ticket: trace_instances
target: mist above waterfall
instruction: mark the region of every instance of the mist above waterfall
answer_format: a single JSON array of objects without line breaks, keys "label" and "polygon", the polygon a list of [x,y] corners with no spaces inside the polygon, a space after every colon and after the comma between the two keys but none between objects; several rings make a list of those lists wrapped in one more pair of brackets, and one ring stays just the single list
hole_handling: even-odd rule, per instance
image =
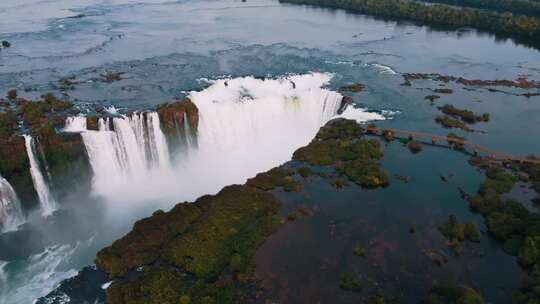
[{"label": "mist above waterfall", "polygon": [[[68,118],[65,131],[76,132],[81,130],[94,173],[93,189],[95,194],[102,196],[109,202],[113,213],[118,205],[132,207],[150,202],[164,202],[164,207],[169,207],[180,201],[192,200],[201,195],[216,192],[228,184],[242,183],[248,178],[289,160],[294,150],[309,143],[321,126],[337,115],[343,96],[336,92],[323,88],[331,81],[332,74],[313,73],[264,80],[251,77],[215,80],[207,89],[197,92],[191,92],[188,96],[199,109],[200,120],[196,145],[187,140],[186,146],[170,155],[165,137],[161,131],[159,118],[156,112],[135,113],[130,116],[117,116],[113,118],[100,118],[98,131],[86,131],[86,119],[82,117]],[[381,115],[367,112],[363,109],[349,108],[345,113],[359,120],[384,119]]]}]

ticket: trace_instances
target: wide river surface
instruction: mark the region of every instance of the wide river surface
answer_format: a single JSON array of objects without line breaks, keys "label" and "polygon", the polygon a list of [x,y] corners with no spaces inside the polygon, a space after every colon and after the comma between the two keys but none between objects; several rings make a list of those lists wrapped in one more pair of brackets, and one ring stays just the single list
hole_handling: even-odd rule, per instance
[{"label": "wide river surface", "polygon": [[[0,40],[9,40],[13,47],[0,50],[0,95],[4,97],[9,89],[17,88],[20,96],[32,99],[46,92],[61,93],[74,100],[81,109],[90,104],[135,109],[147,108],[185,96],[188,92],[204,90],[209,84],[208,80],[249,76],[270,77],[316,72],[332,74],[328,88],[335,90],[346,83],[359,82],[367,85],[367,91],[353,96],[356,104],[386,117],[382,125],[444,134],[449,133],[433,122],[438,110],[423,99],[439,84],[424,83],[410,87],[401,86],[403,73],[440,73],[474,79],[515,79],[521,76],[540,81],[540,51],[470,29],[455,31],[443,30],[407,23],[384,20],[337,10],[283,4],[272,0],[198,0],[176,1],[152,0],[2,0],[0,4]],[[29,303],[52,290],[59,281],[75,274],[75,270],[92,263],[97,250],[123,234],[137,218],[150,213],[153,206],[122,218],[123,223],[96,233],[83,229],[79,236],[61,237],[67,232],[58,228],[51,230],[58,236],[50,239],[47,248],[17,249],[17,242],[26,236],[12,236],[12,248],[0,247],[0,302],[8,304]],[[458,85],[448,84],[456,92],[442,98],[442,102],[490,113],[491,122],[478,126],[483,132],[468,134],[469,138],[491,148],[519,154],[539,153],[540,149],[540,97],[527,98],[508,94],[514,92],[491,92],[483,88],[464,90]],[[115,83],[103,83],[92,80],[108,72],[123,72],[122,81]],[[74,90],[62,91],[58,80],[74,76],[83,82]],[[191,200],[206,192],[203,187],[196,192],[176,199]],[[88,224],[101,217],[90,211]],[[8,238],[4,236],[0,246],[9,246]],[[169,207],[175,202],[164,203]]]}]

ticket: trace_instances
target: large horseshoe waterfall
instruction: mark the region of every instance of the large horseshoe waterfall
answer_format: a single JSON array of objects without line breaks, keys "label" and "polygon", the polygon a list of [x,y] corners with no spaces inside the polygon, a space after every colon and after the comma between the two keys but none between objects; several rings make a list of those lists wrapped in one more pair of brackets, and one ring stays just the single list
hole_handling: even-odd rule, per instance
[{"label": "large horseshoe waterfall", "polygon": [[[308,143],[322,125],[337,115],[343,98],[341,94],[322,88],[332,78],[330,74],[314,73],[264,80],[248,77],[213,81],[208,88],[200,92],[191,92],[188,96],[199,110],[200,122],[197,132],[197,146],[191,141],[190,127],[185,116],[183,129],[186,134],[178,134],[185,138],[183,149],[169,149],[166,139],[160,127],[159,115],[155,112],[134,113],[129,116],[99,118],[97,131],[87,130],[86,117],[80,116],[67,118],[65,131],[81,132],[94,173],[94,193],[113,199],[121,197],[125,201],[128,197],[132,203],[149,199],[164,199],[193,198],[204,193],[217,191],[224,185],[241,182],[257,173],[287,161],[295,149]],[[356,109],[357,120],[382,119],[379,115]],[[174,151],[182,155],[170,155],[169,150]],[[214,174],[216,170],[220,171],[219,176]]]}]

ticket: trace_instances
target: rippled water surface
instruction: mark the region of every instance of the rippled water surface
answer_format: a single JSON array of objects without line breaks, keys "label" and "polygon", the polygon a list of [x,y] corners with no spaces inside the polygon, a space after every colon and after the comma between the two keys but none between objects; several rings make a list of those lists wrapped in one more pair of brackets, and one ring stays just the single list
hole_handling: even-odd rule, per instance
[{"label": "rippled water surface", "polygon": [[[269,0],[229,1],[194,0],[182,1],[142,0],[0,0],[0,40],[9,40],[13,47],[0,50],[0,96],[16,87],[21,97],[34,98],[46,92],[56,92],[74,100],[83,111],[90,105],[113,105],[119,109],[148,108],[209,87],[213,78],[253,76],[260,77],[321,72],[333,75],[328,87],[334,90],[345,84],[356,82],[366,84],[367,90],[353,95],[356,104],[386,116],[381,125],[444,134],[449,133],[433,122],[438,110],[422,99],[440,84],[429,81],[415,82],[414,87],[402,87],[402,72],[430,72],[460,76],[471,79],[514,79],[525,74],[530,79],[540,80],[540,51],[473,30],[447,31],[348,13],[344,11],[283,4]],[[0,303],[28,303],[50,291],[59,281],[74,274],[75,270],[91,263],[96,250],[123,234],[137,218],[148,214],[157,206],[171,206],[175,202],[152,203],[121,219],[106,219],[97,210],[78,210],[95,229],[82,228],[64,231],[50,223],[33,225],[45,229],[57,237],[42,237],[33,233],[0,236]],[[477,127],[483,131],[466,136],[488,147],[521,154],[539,153],[540,141],[530,138],[540,130],[540,97],[525,98],[479,88],[467,91],[457,84],[448,84],[455,92],[440,99],[439,104],[448,103],[491,114],[490,122]],[[103,83],[92,80],[107,72],[123,72],[122,81]],[[73,76],[80,82],[73,90],[64,90],[59,83],[60,79]],[[67,211],[56,219],[65,226],[78,225]],[[178,199],[192,199],[211,190],[202,188]],[[469,187],[475,189],[476,180],[470,182]]]}]

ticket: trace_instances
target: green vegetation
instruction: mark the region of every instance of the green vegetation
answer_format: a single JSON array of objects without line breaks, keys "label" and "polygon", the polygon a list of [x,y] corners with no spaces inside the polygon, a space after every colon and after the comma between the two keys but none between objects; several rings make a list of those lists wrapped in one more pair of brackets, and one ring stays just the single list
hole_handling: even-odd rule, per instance
[{"label": "green vegetation", "polygon": [[448,4],[446,5],[461,6],[482,9],[488,9],[503,12],[508,12],[525,15],[539,17],[540,15],[540,2],[533,0],[424,0],[427,2]]},{"label": "green vegetation", "polygon": [[429,294],[426,299],[421,302],[423,304],[485,304],[483,297],[477,292],[473,289],[469,287],[452,283],[439,283],[432,287]]},{"label": "green vegetation", "polygon": [[361,256],[361,257],[365,256],[365,251],[364,247],[359,244],[358,244],[354,246],[353,250],[353,254],[357,256]]},{"label": "green vegetation", "polygon": [[504,169],[497,167],[490,167],[486,172],[487,179],[481,186],[479,191],[484,194],[491,189],[495,190],[496,192],[500,194],[508,192],[512,189],[514,185],[518,180],[518,178],[511,174],[507,173]]},{"label": "green vegetation", "polygon": [[467,123],[473,124],[477,122],[485,122],[489,121],[489,114],[485,113],[481,115],[476,114],[470,110],[466,110],[457,108],[450,104],[446,104],[438,109],[445,114],[458,118]]},{"label": "green vegetation", "polygon": [[360,281],[357,277],[356,275],[349,273],[345,272],[340,275],[339,287],[344,290],[357,292],[361,290],[362,289],[362,285]]},{"label": "green vegetation", "polygon": [[203,196],[194,203],[182,203],[177,205],[169,212],[160,212],[137,222],[131,232],[98,253],[96,261],[97,266],[108,273],[112,279],[126,275],[128,271],[143,267],[142,271],[136,272],[135,276],[123,283],[113,284],[107,291],[107,303],[177,303],[188,298],[194,303],[239,303],[238,292],[239,288],[249,281],[252,257],[265,238],[279,226],[279,219],[274,216],[280,204],[271,194],[248,186],[228,186],[214,196]]},{"label": "green vegetation", "polygon": [[282,187],[286,192],[296,191],[300,191],[300,183],[296,181],[293,177],[294,171],[289,170],[283,167],[277,167],[272,169],[267,172],[257,174],[254,178],[249,179],[246,184],[253,187],[258,188],[262,190],[271,190],[278,187]]},{"label": "green vegetation", "polygon": [[438,227],[439,231],[450,241],[455,242],[461,242],[467,240],[473,242],[480,242],[480,234],[477,225],[473,222],[468,222],[464,224],[459,223],[454,215],[450,215],[448,221],[442,225]]},{"label": "green vegetation", "polygon": [[0,137],[8,137],[12,135],[15,131],[17,127],[17,119],[15,114],[10,110],[7,111],[3,113],[0,113]]},{"label": "green vegetation", "polygon": [[413,225],[412,223],[409,229],[409,232],[412,234],[416,233],[417,227],[416,229],[416,224],[413,223]]},{"label": "green vegetation", "polygon": [[37,204],[37,195],[35,191],[29,169],[29,164],[26,152],[25,143],[23,138],[19,136],[4,137],[0,136],[0,171],[3,177],[7,179],[14,188],[18,195],[24,208],[30,208]]},{"label": "green vegetation", "polygon": [[[517,255],[519,263],[528,271],[529,278],[523,288],[514,295],[513,304],[538,303],[540,299],[540,294],[536,291],[540,289],[540,214],[529,211],[520,203],[510,199],[502,200],[501,195],[511,190],[517,178],[498,165],[480,161],[475,161],[476,165],[481,168],[485,168],[486,180],[481,186],[477,195],[470,199],[471,209],[482,214],[485,219],[488,230],[492,235],[503,243],[503,248],[508,254]],[[516,164],[509,164],[513,171],[527,174],[531,183],[535,186],[540,180],[540,165],[528,163]]]},{"label": "green vegetation", "polygon": [[304,161],[311,165],[328,166],[335,166],[338,173],[345,176],[350,180],[361,186],[369,188],[373,188],[387,185],[389,182],[388,174],[381,169],[377,161],[384,157],[378,140],[368,140],[358,138],[362,133],[360,126],[354,121],[342,119],[337,119],[330,122],[320,130],[316,137],[308,146],[298,149],[293,156],[294,160]]},{"label": "green vegetation", "polygon": [[297,219],[297,215],[294,211],[293,213],[291,213],[287,216],[287,220],[291,221],[295,221]]},{"label": "green vegetation", "polygon": [[388,18],[412,20],[434,25],[448,26],[456,28],[463,27],[472,27],[493,32],[523,37],[534,38],[540,37],[540,19],[529,17],[496,12],[487,10],[481,10],[469,8],[458,8],[446,5],[428,5],[418,2],[402,0],[383,0],[379,1],[361,0],[280,0],[283,2],[299,4],[317,5],[335,8],[347,9],[353,11],[365,14],[369,14]]},{"label": "green vegetation", "polygon": [[465,123],[458,119],[455,119],[445,115],[443,116],[437,116],[435,120],[436,122],[446,128],[454,128],[461,129],[467,131],[472,131]]},{"label": "green vegetation", "polygon": [[355,93],[363,91],[365,89],[365,85],[358,83],[354,83],[356,84],[347,85],[340,88],[340,91],[345,92],[350,92]]}]

